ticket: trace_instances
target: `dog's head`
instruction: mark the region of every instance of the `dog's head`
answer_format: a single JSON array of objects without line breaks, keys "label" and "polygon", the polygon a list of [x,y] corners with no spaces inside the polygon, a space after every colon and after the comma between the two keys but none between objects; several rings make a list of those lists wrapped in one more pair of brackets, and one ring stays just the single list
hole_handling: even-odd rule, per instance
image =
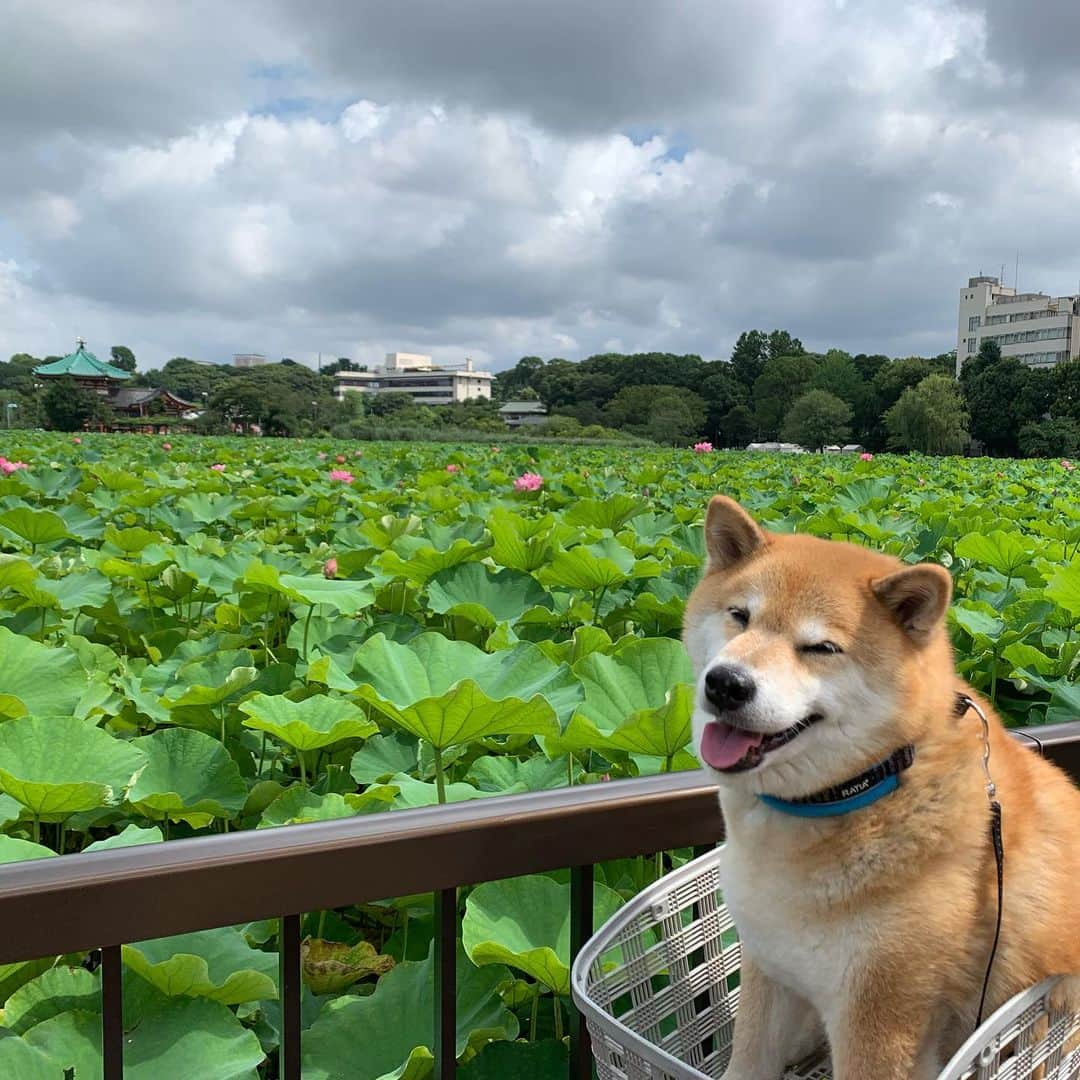
[{"label": "dog's head", "polygon": [[863,769],[919,736],[950,702],[955,680],[944,618],[952,590],[948,570],[933,564],[908,565],[857,546],[805,536],[766,533],[733,500],[717,495],[709,505],[705,526],[707,561],[704,576],[688,601],[683,638],[698,677],[693,729],[696,753],[722,786],[789,797],[805,796]]}]

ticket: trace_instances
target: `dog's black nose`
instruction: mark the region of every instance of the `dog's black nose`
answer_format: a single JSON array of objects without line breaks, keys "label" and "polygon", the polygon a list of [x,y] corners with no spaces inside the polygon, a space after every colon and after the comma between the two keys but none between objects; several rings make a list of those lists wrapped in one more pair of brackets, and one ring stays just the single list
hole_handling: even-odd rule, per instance
[{"label": "dog's black nose", "polygon": [[736,709],[752,700],[756,691],[756,684],[750,675],[742,668],[731,665],[719,665],[709,669],[705,677],[705,697],[718,711],[728,711]]}]

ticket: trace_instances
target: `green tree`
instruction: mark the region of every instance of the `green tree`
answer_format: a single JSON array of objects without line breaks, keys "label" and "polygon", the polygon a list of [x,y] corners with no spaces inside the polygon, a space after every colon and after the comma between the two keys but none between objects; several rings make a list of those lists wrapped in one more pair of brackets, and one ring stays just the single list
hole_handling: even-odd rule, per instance
[{"label": "green tree", "polygon": [[1053,371],[1054,399],[1051,405],[1051,415],[1056,418],[1070,418],[1080,424],[1080,359],[1073,359],[1057,366]]},{"label": "green tree", "polygon": [[732,350],[731,361],[732,368],[739,381],[749,390],[761,374],[768,356],[768,336],[759,330],[752,330],[741,333]]},{"label": "green tree", "polygon": [[[971,433],[992,454],[1014,456],[1019,453],[1019,430],[1026,424],[1043,419],[1054,400],[1054,380],[1051,372],[1033,370],[1014,357],[1004,357],[961,380],[962,389],[971,418]],[[980,362],[981,355],[974,360]]]},{"label": "green tree", "polygon": [[109,413],[108,407],[99,395],[81,387],[70,376],[51,381],[42,399],[43,409],[50,427],[56,430],[68,432],[82,430],[87,422],[107,417]]},{"label": "green tree", "polygon": [[1021,427],[1018,436],[1019,449],[1025,457],[1048,458],[1071,457],[1080,453],[1080,424],[1068,416],[1039,422],[1030,422]]},{"label": "green tree", "polygon": [[838,397],[824,390],[814,389],[806,392],[793,403],[784,420],[782,434],[783,440],[796,443],[806,448],[821,451],[827,444],[842,443],[849,437],[852,411],[849,405]]},{"label": "green tree", "polygon": [[110,351],[111,361],[113,365],[129,372],[134,372],[136,369],[136,359],[134,354],[131,349],[123,345],[113,345]]},{"label": "green tree", "polygon": [[535,377],[545,367],[544,362],[539,356],[526,356],[521,358],[513,368],[496,374],[493,387],[493,395],[498,401],[523,400],[521,396],[525,390],[537,391],[533,381]]},{"label": "green tree", "polygon": [[1001,349],[997,342],[984,338],[976,355],[967,359],[963,365],[958,375],[960,383],[965,389],[970,380],[999,362],[1002,358]]},{"label": "green tree", "polygon": [[761,374],[754,382],[753,393],[755,420],[759,436],[770,440],[778,437],[785,418],[797,398],[809,388],[820,361],[819,357],[807,355],[795,356],[783,356],[768,360]]},{"label": "green tree", "polygon": [[768,335],[767,346],[767,359],[775,359],[782,356],[795,356],[802,355],[806,352],[800,339],[794,338],[787,330],[774,330]]},{"label": "green tree", "polygon": [[720,419],[717,432],[720,443],[726,447],[745,447],[753,438],[755,431],[754,416],[748,406],[741,404],[734,407]]},{"label": "green tree", "polygon": [[749,394],[737,377],[729,363],[716,363],[707,365],[709,372],[699,385],[696,392],[704,399],[707,409],[706,430],[710,436],[717,437],[722,418],[738,405],[744,405]]},{"label": "green tree", "polygon": [[908,387],[886,414],[885,421],[890,447],[899,450],[913,450],[928,454],[952,454],[962,452],[969,440],[967,428],[968,416],[956,382],[949,375],[931,374],[913,387]]},{"label": "green tree", "polygon": [[706,404],[700,396],[684,388],[660,385],[624,386],[606,408],[606,425],[669,445],[677,445],[702,432],[707,414]]}]

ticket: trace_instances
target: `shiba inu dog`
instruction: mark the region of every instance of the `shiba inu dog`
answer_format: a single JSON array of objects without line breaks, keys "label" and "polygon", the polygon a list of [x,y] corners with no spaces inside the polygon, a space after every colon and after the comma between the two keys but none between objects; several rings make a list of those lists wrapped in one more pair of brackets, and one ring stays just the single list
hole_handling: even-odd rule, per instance
[{"label": "shiba inu dog", "polygon": [[[931,1080],[975,1026],[997,918],[997,876],[983,750],[989,745],[989,766],[1001,811],[1004,858],[1002,925],[986,998],[985,1016],[1017,992],[1052,974],[1080,974],[1080,792],[1065,774],[1008,735],[993,711],[956,673],[944,619],[951,594],[951,575],[939,565],[910,565],[860,547],[806,536],[767,534],[731,499],[716,495],[705,517],[707,567],[687,606],[683,638],[697,675],[694,748],[717,783],[727,836],[721,864],[724,894],[743,943],[740,999],[726,1080],[778,1080],[785,1068],[824,1046],[831,1052],[834,1080]],[[975,705],[989,718],[986,743],[979,717]]]}]

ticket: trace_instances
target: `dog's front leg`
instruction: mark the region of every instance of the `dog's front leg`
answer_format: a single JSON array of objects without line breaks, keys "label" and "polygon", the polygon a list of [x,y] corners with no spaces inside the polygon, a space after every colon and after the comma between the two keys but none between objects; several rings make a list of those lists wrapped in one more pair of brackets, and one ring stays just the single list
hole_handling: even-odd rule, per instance
[{"label": "dog's front leg", "polygon": [[934,1080],[941,1068],[936,1052],[940,1034],[931,1024],[933,1011],[928,998],[911,985],[879,979],[853,987],[837,1014],[826,1020],[835,1080]]},{"label": "dog's front leg", "polygon": [[809,1055],[824,1041],[820,1024],[810,1005],[802,998],[769,978],[753,963],[744,950],[741,961],[739,1003],[735,1023],[732,1055],[722,1080],[779,1080],[786,1067]]}]

